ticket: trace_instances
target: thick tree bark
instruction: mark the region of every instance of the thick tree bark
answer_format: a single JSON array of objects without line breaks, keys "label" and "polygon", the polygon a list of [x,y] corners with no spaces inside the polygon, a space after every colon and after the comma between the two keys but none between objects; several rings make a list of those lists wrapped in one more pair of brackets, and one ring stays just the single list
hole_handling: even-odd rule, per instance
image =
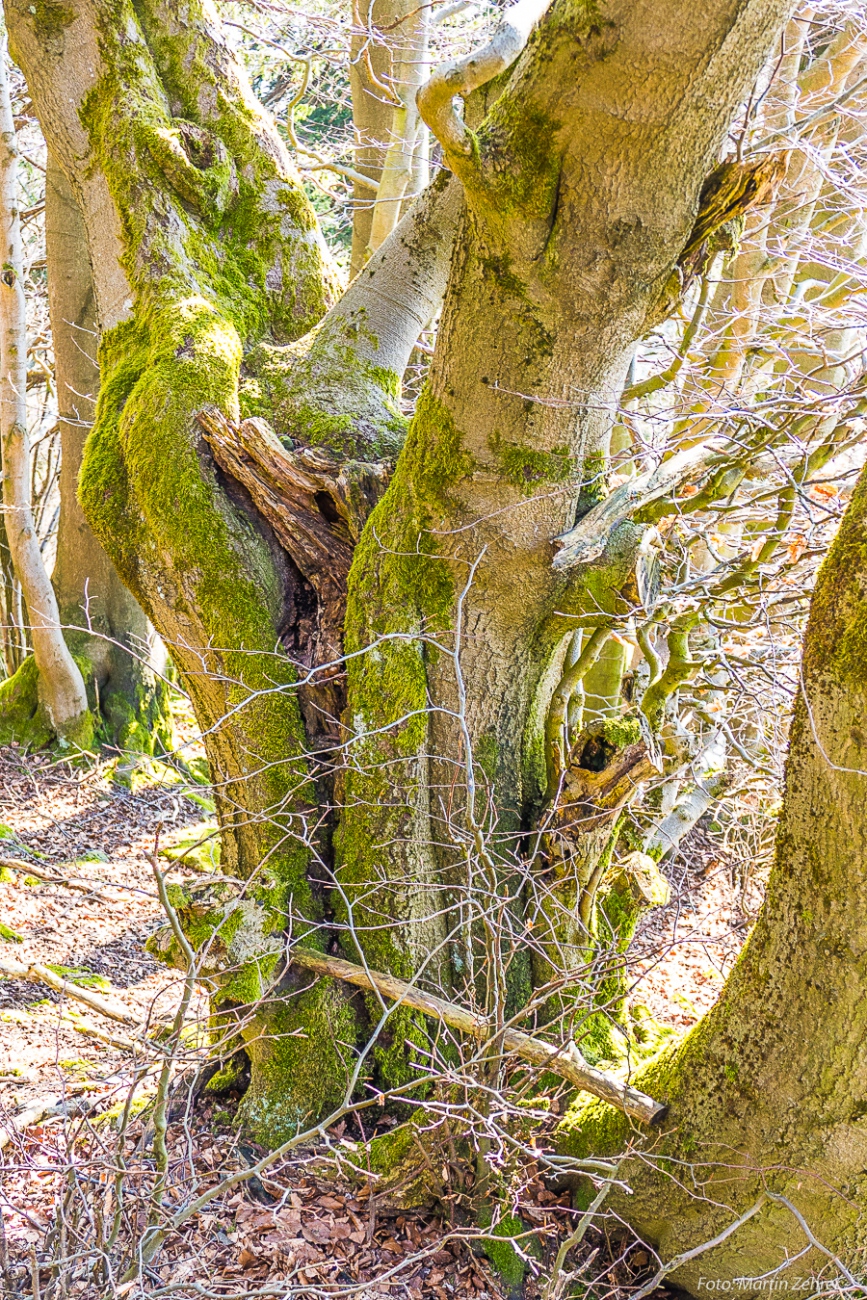
[{"label": "thick tree bark", "polygon": [[[337,838],[340,881],[352,906],[355,934],[373,966],[406,977],[423,954],[447,984],[450,886],[460,886],[465,845],[478,834],[473,788],[482,755],[492,780],[504,868],[513,852],[513,835],[539,812],[547,785],[540,725],[553,685],[549,664],[583,609],[625,610],[620,592],[630,572],[629,538],[621,535],[577,579],[552,569],[552,540],[573,524],[577,490],[598,475],[633,344],[670,306],[674,266],[689,241],[703,180],[714,164],[723,133],[771,47],[788,9],[787,3],[722,3],[688,12],[655,2],[594,8],[554,3],[476,135],[440,115],[441,96],[428,118],[466,195],[467,213],[458,238],[433,369],[388,493],[371,518],[351,572],[347,619],[348,695],[355,759],[345,782],[352,813],[342,819]],[[473,969],[464,943],[449,941],[460,971]],[[394,632],[403,635],[362,656],[362,648]]]},{"label": "thick tree bark", "polygon": [[55,566],[52,577],[66,640],[76,654],[91,665],[97,708],[108,740],[124,749],[153,752],[155,747],[171,748],[171,727],[166,712],[166,687],[157,675],[164,667],[164,654],[157,654],[145,614],[120,577],[88,523],[78,501],[78,481],[85,441],[94,420],[99,383],[98,349],[99,331],[87,236],[80,210],[64,173],[49,154],[46,178],[46,244],[50,307],[61,442],[60,505]]},{"label": "thick tree bark", "polygon": [[[666,1136],[618,1169],[634,1194],[615,1201],[616,1208],[669,1260],[711,1239],[768,1191],[794,1205],[824,1246],[858,1269],[865,1243],[863,1219],[867,1149],[863,1099],[867,1090],[864,995],[867,903],[865,804],[867,793],[867,739],[863,723],[867,700],[863,629],[867,596],[867,474],[863,473],[839,533],[820,572],[806,633],[801,688],[795,709],[775,865],[759,920],[716,1006],[679,1045],[639,1072],[634,1082],[670,1104]],[[718,1280],[715,1289],[732,1289],[734,1278],[748,1279],[738,1290],[747,1295],[762,1292],[761,1276],[781,1267],[780,1284],[790,1290],[828,1262],[817,1249],[801,1254],[810,1243],[791,1208],[772,1198],[723,1244],[675,1270],[671,1280],[698,1296],[710,1289],[700,1279]],[[563,1126],[562,1149],[599,1155],[620,1148],[631,1135],[604,1109],[578,1106]]]}]

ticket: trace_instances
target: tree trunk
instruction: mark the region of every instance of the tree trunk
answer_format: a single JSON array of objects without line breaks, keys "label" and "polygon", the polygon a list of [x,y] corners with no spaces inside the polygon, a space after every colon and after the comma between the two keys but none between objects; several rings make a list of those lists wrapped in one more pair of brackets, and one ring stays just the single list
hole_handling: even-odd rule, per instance
[{"label": "tree trunk", "polygon": [[36,674],[26,660],[3,686],[0,701],[0,735],[4,741],[12,738],[21,723],[23,739],[33,738],[39,712],[43,712],[48,729],[63,741],[89,747],[92,741],[92,726],[83,678],[65,642],[60,625],[57,603],[42,557],[31,505],[31,461],[26,397],[27,385],[27,336],[20,221],[17,142],[7,78],[5,36],[0,44],[0,262],[0,437],[2,441],[3,499],[6,535],[13,567],[27,604]]},{"label": "tree trunk", "polygon": [[66,640],[79,659],[90,662],[101,721],[110,742],[123,749],[151,752],[160,747],[171,748],[171,727],[167,715],[166,686],[155,673],[164,670],[164,655],[157,654],[145,615],[121,579],[91,529],[78,502],[78,480],[86,437],[93,423],[99,384],[98,349],[99,331],[86,231],[80,212],[66,177],[49,153],[46,180],[46,248],[48,267],[49,297],[61,437],[60,512],[55,566],[52,578]]},{"label": "tree trunk", "polygon": [[[722,5],[685,21],[681,6],[607,5],[604,20],[553,6],[476,136],[452,113],[453,93],[472,94],[481,57],[443,75],[441,94],[423,94],[421,109],[465,191],[468,211],[458,237],[434,363],[391,485],[368,525],[351,570],[347,617],[348,709],[355,759],[345,778],[349,806],[336,835],[339,880],[352,911],[353,937],[373,966],[406,977],[424,954],[432,974],[445,982],[474,968],[466,937],[455,935],[468,849],[484,832],[479,786],[489,779],[498,816],[493,855],[505,873],[514,865],[516,834],[540,813],[547,786],[541,726],[553,687],[550,664],[583,611],[627,608],[621,595],[640,538],[625,530],[589,570],[561,576],[552,567],[552,540],[572,525],[576,493],[596,480],[634,342],[658,316],[669,279],[694,221],[697,196],[728,121],[786,14],[784,5]],[[405,1058],[385,1042],[379,1068],[395,1081],[405,1077]],[[395,1042],[412,1035],[408,1016],[393,1029]],[[663,64],[648,32],[666,33]],[[526,988],[530,972],[518,961],[511,977]],[[370,654],[362,648],[399,632]]]},{"label": "tree trunk", "polygon": [[[826,1248],[859,1270],[865,1244],[863,1209],[867,1192],[867,1127],[864,1117],[867,1076],[864,954],[867,950],[867,834],[864,811],[867,788],[867,738],[863,723],[867,700],[863,631],[867,593],[867,473],[863,473],[839,533],[819,574],[806,634],[801,685],[793,721],[775,865],[759,920],[716,1005],[680,1044],[637,1073],[635,1084],[670,1104],[665,1136],[618,1170],[633,1192],[611,1204],[669,1260],[710,1240],[769,1191],[763,1207],[722,1245],[673,1271],[672,1282],[696,1295],[733,1288],[735,1278],[748,1279],[736,1289],[748,1295],[762,1292],[761,1276],[782,1267],[778,1286],[792,1290],[828,1262],[810,1243],[788,1200]],[[578,1105],[563,1127],[563,1150],[599,1154],[619,1149],[629,1135],[608,1110]]]},{"label": "tree trunk", "polygon": [[[231,1008],[268,993],[266,1018],[246,1031],[254,1068],[246,1117],[270,1140],[340,1096],[356,1045],[355,1011],[333,985],[281,967],[284,930],[311,948],[340,940],[349,958],[403,979],[419,974],[448,993],[474,969],[476,933],[462,924],[478,864],[494,897],[502,874],[521,867],[518,844],[548,800],[543,723],[568,637],[601,608],[613,628],[627,613],[642,529],[626,524],[588,565],[554,567],[552,543],[593,495],[633,343],[677,302],[702,190],[732,116],[764,61],[788,9],[787,0],[720,0],[685,12],[678,0],[613,0],[604,8],[558,0],[530,35],[543,6],[525,0],[484,55],[434,79],[420,103],[455,179],[437,182],[329,311],[336,285],[300,182],[203,6],[156,0],[75,0],[49,30],[25,0],[8,0],[9,28],[47,137],[84,212],[102,322],[102,391],[82,470],[81,502],[92,527],[173,654],[203,730],[218,800],[227,868],[249,881],[244,897],[211,909],[220,999]],[[414,339],[438,305],[456,218],[460,216],[436,357],[408,434],[395,403]],[[377,1083],[385,1088],[414,1075],[407,1040],[426,1043],[424,1025],[403,1008],[377,1040]],[[451,104],[497,74],[499,96],[475,135]],[[513,1006],[531,992],[527,956],[514,964]],[[477,991],[499,980],[500,953],[492,946]]]}]

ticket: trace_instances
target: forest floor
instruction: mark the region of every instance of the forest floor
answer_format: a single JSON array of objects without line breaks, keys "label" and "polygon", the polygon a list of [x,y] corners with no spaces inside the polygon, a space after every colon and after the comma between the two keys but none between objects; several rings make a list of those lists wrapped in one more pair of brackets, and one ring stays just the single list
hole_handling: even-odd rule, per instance
[{"label": "forest floor", "polygon": [[[0,879],[0,974],[37,963],[107,1000],[130,1021],[120,1026],[41,983],[21,978],[0,979],[0,1175],[0,1201],[6,1234],[0,1233],[0,1282],[9,1296],[51,1294],[87,1297],[186,1294],[238,1296],[293,1281],[295,1295],[400,1296],[412,1300],[498,1297],[509,1292],[450,1216],[395,1211],[369,1186],[350,1185],[303,1151],[278,1164],[264,1181],[249,1179],[188,1223],[135,1290],[108,1275],[97,1285],[72,1264],[63,1287],[51,1286],[46,1240],[62,1178],[106,1185],[120,1111],[136,1067],[129,1048],[129,1027],[170,1018],[179,1002],[181,980],[146,954],[145,939],[163,922],[151,862],[158,833],[162,844],[206,838],[213,827],[207,789],[183,781],[159,765],[143,770],[115,761],[79,768],[55,756],[29,755],[11,747],[0,758],[0,860],[9,862]],[[633,1000],[645,1004],[660,1023],[682,1032],[712,1004],[745,939],[761,895],[762,873],[719,827],[696,829],[665,868],[673,889],[670,903],[645,917],[632,951]],[[259,1152],[239,1139],[231,1121],[231,1100],[201,1097],[169,1132],[171,1167],[194,1166],[199,1190],[250,1164]],[[531,1169],[527,1172],[520,1215],[542,1245],[541,1264],[528,1254],[527,1300],[545,1295],[545,1260],[574,1226],[570,1200]],[[602,1296],[647,1273],[648,1253],[616,1237],[596,1244],[606,1265]],[[146,1119],[129,1117],[127,1142],[147,1143]],[[761,810],[757,805],[746,816],[763,841]],[[174,880],[197,877],[181,863],[173,869]],[[346,1125],[330,1137],[343,1139]]]}]

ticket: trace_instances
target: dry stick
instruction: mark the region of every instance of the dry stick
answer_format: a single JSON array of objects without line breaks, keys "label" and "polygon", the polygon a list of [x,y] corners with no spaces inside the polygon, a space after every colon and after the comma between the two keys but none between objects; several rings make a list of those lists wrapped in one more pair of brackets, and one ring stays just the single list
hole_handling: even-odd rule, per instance
[{"label": "dry stick", "polygon": [[[501,1033],[503,1051],[515,1053],[530,1062],[559,1074],[580,1089],[594,1094],[631,1117],[645,1124],[659,1123],[667,1111],[667,1107],[610,1075],[586,1064],[574,1041],[560,1047],[514,1029],[508,1028]],[[365,969],[348,961],[300,948],[293,948],[289,954],[290,961],[323,975],[334,977],[383,995],[441,1021],[459,1031],[483,1041],[491,1037],[491,1025],[487,1019],[412,986],[392,976]]]},{"label": "dry stick", "polygon": [[83,1002],[92,1009],[109,1018],[123,1024],[140,1030],[141,1026],[138,1020],[122,1006],[112,1002],[87,988],[76,985],[62,978],[49,968],[37,963],[24,964],[0,959],[0,977],[19,979],[43,983],[64,996]]},{"label": "dry stick", "polygon": [[771,1201],[784,1206],[793,1214],[811,1245],[837,1266],[846,1281],[857,1290],[863,1290],[862,1286],[846,1268],[839,1258],[816,1238],[803,1216],[794,1204],[783,1195],[766,1190],[766,1195]]},{"label": "dry stick", "polygon": [[119,900],[101,892],[84,880],[68,877],[62,874],[50,874],[43,869],[21,859],[0,857],[0,868],[7,868],[25,875],[31,875],[45,883],[64,885],[74,890],[86,893],[106,902],[115,903]]},{"label": "dry stick", "polygon": [[169,1091],[174,1063],[173,1054],[180,1042],[186,1016],[195,991],[196,971],[195,953],[184,931],[168,896],[164,875],[160,870],[157,855],[160,829],[158,829],[153,853],[148,855],[162,905],[186,962],[186,971],[182,996],[173,1021],[170,1043],[162,1064],[153,1111],[154,1138],[153,1146],[156,1175],[151,1193],[151,1204],[142,1249],[147,1250],[149,1240],[157,1235],[160,1212],[164,1202],[169,1170],[169,1156],[166,1139],[168,1127],[168,1107]]},{"label": "dry stick", "polygon": [[594,1199],[579,1221],[577,1227],[560,1245],[544,1295],[544,1300],[559,1300],[565,1288],[577,1274],[565,1272],[565,1262],[570,1251],[582,1242],[596,1214],[600,1209],[612,1186],[611,1181],[606,1181],[598,1191]]},{"label": "dry stick", "polygon": [[62,1017],[63,1023],[67,1023],[74,1031],[103,1044],[125,1052],[134,1053],[142,1047],[142,1040],[134,1040],[116,1033],[106,1032],[78,1017],[76,1013],[71,1013],[66,1017]]}]

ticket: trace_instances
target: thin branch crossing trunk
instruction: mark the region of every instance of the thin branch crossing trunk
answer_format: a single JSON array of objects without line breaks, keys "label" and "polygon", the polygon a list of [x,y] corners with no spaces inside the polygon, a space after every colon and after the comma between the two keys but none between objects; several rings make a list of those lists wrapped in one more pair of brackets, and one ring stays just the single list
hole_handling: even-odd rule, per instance
[{"label": "thin branch crossing trunk", "polygon": [[340,979],[403,1004],[483,1042],[488,1042],[495,1033],[505,1053],[513,1053],[533,1064],[559,1074],[580,1089],[604,1100],[631,1118],[650,1125],[661,1122],[668,1109],[647,1095],[605,1072],[587,1065],[573,1041],[559,1046],[512,1028],[506,1028],[496,1034],[487,1018],[476,1014],[396,978],[337,958],[294,947],[289,954],[292,962],[320,974]]}]

